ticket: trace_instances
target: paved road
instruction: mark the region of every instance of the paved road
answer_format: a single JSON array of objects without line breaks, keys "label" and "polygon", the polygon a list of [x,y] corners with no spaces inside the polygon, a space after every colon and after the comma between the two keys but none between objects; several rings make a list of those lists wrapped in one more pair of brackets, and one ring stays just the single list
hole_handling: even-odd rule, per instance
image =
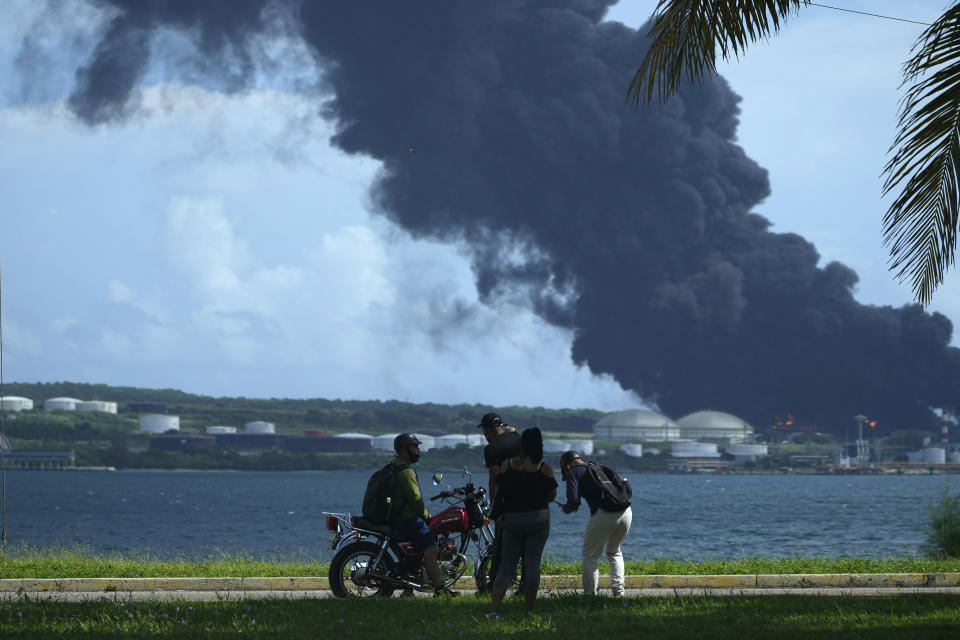
[{"label": "paved road", "polygon": [[[68,591],[0,592],[0,601],[16,601],[24,599],[63,602],[112,601],[124,602],[135,601],[207,601],[273,599],[317,599],[332,598],[332,592],[325,590],[291,590],[205,591],[174,590],[170,591],[138,591],[116,592]],[[926,587],[922,588],[774,588],[733,589],[727,588],[703,589],[680,588],[676,589],[627,589],[626,598],[649,598],[707,596],[720,597],[743,596],[761,596],[770,597],[783,596],[824,597],[929,595],[938,594],[960,595],[960,587]],[[548,589],[541,591],[541,598],[564,593],[579,593],[571,589]],[[463,590],[461,594],[471,597],[475,592]],[[420,597],[430,597],[429,594],[416,594]]]}]

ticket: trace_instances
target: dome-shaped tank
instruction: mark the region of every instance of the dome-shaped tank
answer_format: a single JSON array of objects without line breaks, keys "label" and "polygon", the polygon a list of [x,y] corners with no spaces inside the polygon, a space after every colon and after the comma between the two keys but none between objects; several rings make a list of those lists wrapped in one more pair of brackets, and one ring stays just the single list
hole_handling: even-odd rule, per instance
[{"label": "dome-shaped tank", "polygon": [[676,423],[668,417],[654,411],[637,409],[633,410],[620,411],[606,416],[593,425],[593,431],[594,439],[603,440],[662,441],[671,441],[680,438]]},{"label": "dome-shaped tank", "polygon": [[270,422],[262,421],[252,421],[246,423],[244,426],[245,433],[258,434],[275,434],[275,424]]},{"label": "dome-shaped tank", "polygon": [[731,414],[715,411],[697,411],[681,418],[677,423],[682,438],[697,439],[724,440],[731,443],[744,441],[749,435],[755,433],[753,427],[743,420]]},{"label": "dome-shaped tank", "polygon": [[347,432],[343,433],[336,434],[332,437],[339,438],[348,438],[355,439],[360,438],[371,439],[374,437],[369,434],[362,433],[356,432]]},{"label": "dome-shaped tank", "polygon": [[163,415],[144,415],[139,418],[139,431],[142,433],[148,433],[161,434],[171,430],[179,431],[180,425],[179,420],[179,416]]},{"label": "dome-shaped tank", "polygon": [[31,410],[34,408],[34,403],[32,399],[19,396],[4,396],[0,398],[0,410],[16,411]]},{"label": "dome-shaped tank", "polygon": [[234,426],[230,426],[216,425],[214,426],[207,426],[205,429],[206,434],[211,435],[215,435],[234,434],[237,432],[237,428]]},{"label": "dome-shaped tank", "polygon": [[716,443],[676,443],[672,445],[671,452],[671,456],[679,458],[718,458],[720,455]]},{"label": "dome-shaped tank", "polygon": [[52,411],[56,410],[71,411],[76,410],[77,404],[81,402],[80,400],[68,397],[56,397],[45,400],[43,404],[45,411]]}]

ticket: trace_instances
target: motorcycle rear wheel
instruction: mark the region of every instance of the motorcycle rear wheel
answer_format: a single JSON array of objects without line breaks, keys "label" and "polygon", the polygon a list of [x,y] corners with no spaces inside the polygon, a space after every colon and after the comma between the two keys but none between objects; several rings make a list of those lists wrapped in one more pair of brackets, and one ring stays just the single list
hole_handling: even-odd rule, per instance
[{"label": "motorcycle rear wheel", "polygon": [[[329,572],[329,585],[334,596],[342,598],[354,597],[358,598],[381,597],[389,597],[393,594],[395,586],[387,581],[368,576],[367,574],[379,551],[377,545],[369,542],[356,542],[345,547],[338,552],[331,561]],[[376,569],[380,573],[386,575],[395,575],[395,562],[385,551]]]}]

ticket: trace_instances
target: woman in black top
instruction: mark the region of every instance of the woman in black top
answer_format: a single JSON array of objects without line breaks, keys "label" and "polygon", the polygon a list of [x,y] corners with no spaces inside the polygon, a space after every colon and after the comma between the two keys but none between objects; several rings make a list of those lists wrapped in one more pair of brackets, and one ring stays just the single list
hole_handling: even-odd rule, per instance
[{"label": "woman in black top", "polygon": [[543,444],[541,432],[537,427],[523,431],[521,438],[521,455],[505,461],[496,480],[498,492],[503,492],[503,527],[504,535],[502,563],[497,574],[492,592],[492,609],[487,617],[498,617],[501,603],[522,554],[524,562],[526,615],[530,617],[538,593],[542,552],[549,534],[549,504],[557,495],[557,486],[553,469],[543,461]]}]

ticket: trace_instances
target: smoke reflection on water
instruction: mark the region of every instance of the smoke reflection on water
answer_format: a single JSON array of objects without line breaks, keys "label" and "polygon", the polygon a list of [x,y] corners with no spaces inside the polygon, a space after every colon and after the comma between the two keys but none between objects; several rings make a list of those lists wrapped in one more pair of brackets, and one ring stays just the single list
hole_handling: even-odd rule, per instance
[{"label": "smoke reflection on water", "polygon": [[[282,559],[330,558],[322,511],[357,511],[369,472],[266,473],[254,472],[137,471],[102,473],[8,471],[6,525],[11,546],[84,545],[101,552],[135,552],[161,558],[208,558],[223,553]],[[628,558],[716,558],[814,556],[922,556],[928,500],[939,496],[948,476],[873,476],[727,475],[634,475],[630,477],[635,490],[633,527],[623,550]],[[570,517],[551,507],[552,529],[546,553],[556,560],[578,560],[587,514],[584,509]],[[424,495],[431,496],[434,488],[424,481]],[[460,477],[450,472],[446,481],[456,484]]]}]

